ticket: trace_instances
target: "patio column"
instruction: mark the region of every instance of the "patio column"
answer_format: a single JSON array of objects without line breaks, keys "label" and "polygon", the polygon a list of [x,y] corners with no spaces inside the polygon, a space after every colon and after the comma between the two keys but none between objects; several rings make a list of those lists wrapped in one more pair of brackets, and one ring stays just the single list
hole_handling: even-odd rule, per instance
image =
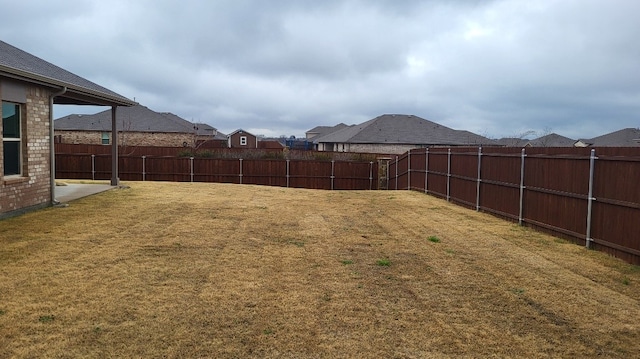
[{"label": "patio column", "polygon": [[117,106],[112,106],[111,110],[112,118],[112,167],[111,186],[116,186],[119,184],[118,173],[118,142],[117,127],[116,114]]}]

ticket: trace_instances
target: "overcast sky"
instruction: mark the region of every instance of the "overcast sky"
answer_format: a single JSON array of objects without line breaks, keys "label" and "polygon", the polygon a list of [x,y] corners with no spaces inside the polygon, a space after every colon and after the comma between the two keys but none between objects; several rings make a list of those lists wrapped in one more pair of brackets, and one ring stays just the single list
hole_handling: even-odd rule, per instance
[{"label": "overcast sky", "polygon": [[[3,16],[0,25],[0,39],[159,112],[171,112],[192,122],[205,122],[226,133],[241,128],[257,135],[302,137],[307,130],[319,125],[356,124],[386,113],[413,114],[456,129],[467,130],[493,138],[517,136],[528,131],[553,132],[572,138],[589,138],[627,127],[640,128],[640,1],[636,0],[415,0],[343,0],[209,0],[138,0],[134,1],[98,0],[33,1],[0,0]],[[96,113],[106,108],[55,106],[55,118],[72,113]]]}]

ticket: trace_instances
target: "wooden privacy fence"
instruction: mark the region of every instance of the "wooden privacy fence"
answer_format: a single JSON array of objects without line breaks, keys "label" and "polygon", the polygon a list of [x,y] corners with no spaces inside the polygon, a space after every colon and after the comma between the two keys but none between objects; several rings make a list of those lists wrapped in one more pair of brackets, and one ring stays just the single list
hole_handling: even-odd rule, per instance
[{"label": "wooden privacy fence", "polygon": [[[378,162],[370,162],[291,160],[245,159],[218,159],[186,157],[119,156],[118,167],[120,180],[141,181],[210,182],[250,184],[317,189],[344,190],[370,190],[378,188]],[[56,157],[56,178],[102,180],[111,178],[111,155],[103,154],[68,154],[58,153]]]},{"label": "wooden privacy fence", "polygon": [[638,185],[640,178],[640,148],[526,148],[428,148],[412,150],[390,161],[388,167],[389,189],[403,189],[423,191],[463,205],[515,220],[520,224],[534,226],[591,248],[606,252],[636,265],[640,264],[640,192]]}]

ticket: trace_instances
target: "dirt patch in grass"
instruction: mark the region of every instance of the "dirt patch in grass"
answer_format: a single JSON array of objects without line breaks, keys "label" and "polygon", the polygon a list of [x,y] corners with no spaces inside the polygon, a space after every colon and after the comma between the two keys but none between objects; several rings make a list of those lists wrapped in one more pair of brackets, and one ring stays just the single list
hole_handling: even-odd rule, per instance
[{"label": "dirt patch in grass", "polygon": [[604,255],[419,193],[404,191],[325,191],[217,184],[131,182],[129,186],[72,202],[68,207],[47,209],[0,222],[0,357],[355,357],[588,357],[629,358],[640,352],[640,269]]}]

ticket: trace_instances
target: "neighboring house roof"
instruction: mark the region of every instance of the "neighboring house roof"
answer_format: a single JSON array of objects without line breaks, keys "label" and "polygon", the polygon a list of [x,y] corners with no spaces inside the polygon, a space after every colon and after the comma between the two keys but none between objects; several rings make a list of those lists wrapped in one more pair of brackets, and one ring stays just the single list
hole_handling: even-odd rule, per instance
[{"label": "neighboring house roof", "polygon": [[575,145],[581,147],[591,146],[596,147],[640,147],[640,129],[636,128],[627,128],[589,139],[582,139],[575,141]]},{"label": "neighboring house roof", "polygon": [[315,137],[324,136],[349,126],[343,123],[339,124],[334,126],[317,126],[310,130],[309,130],[305,133],[308,139],[309,138],[310,139]]},{"label": "neighboring house roof", "polygon": [[39,84],[58,89],[66,88],[66,92],[54,98],[54,104],[100,105],[111,106],[131,106],[137,103],[114,92],[52,64],[0,40],[0,75],[19,80]]},{"label": "neighboring house roof", "polygon": [[546,135],[526,142],[525,146],[536,147],[573,147],[576,141],[576,140],[556,134],[555,132],[550,134]]},{"label": "neighboring house roof", "polygon": [[496,145],[495,141],[468,131],[455,130],[428,120],[413,115],[391,114],[386,114],[360,124],[350,126],[321,137],[314,138],[314,143],[341,143],[386,144],[433,145],[477,145],[481,144]]},{"label": "neighboring house roof", "polygon": [[573,147],[576,142],[576,140],[553,133],[531,140],[520,138],[503,138],[496,140],[497,144],[508,147]]},{"label": "neighboring house roof", "polygon": [[[141,132],[180,133],[192,133],[196,132],[199,135],[213,135],[213,131],[209,131],[200,124],[194,124],[171,113],[162,113],[153,111],[146,107],[141,105],[135,105],[137,106],[118,108],[116,112],[116,124],[118,131]],[[56,130],[79,131],[111,131],[111,109],[109,109],[93,115],[82,115],[76,114],[65,116],[54,121],[54,127]],[[210,129],[215,130],[213,127],[206,125]]]},{"label": "neighboring house roof", "polygon": [[227,135],[218,131],[217,129],[207,124],[203,123],[194,123],[198,135],[212,135],[213,133],[213,140],[225,140],[227,139]]},{"label": "neighboring house roof", "polygon": [[497,140],[496,141],[497,144],[501,146],[510,147],[525,147],[528,142],[529,144],[530,140],[521,138],[511,137],[507,137],[505,138],[501,138]]}]

